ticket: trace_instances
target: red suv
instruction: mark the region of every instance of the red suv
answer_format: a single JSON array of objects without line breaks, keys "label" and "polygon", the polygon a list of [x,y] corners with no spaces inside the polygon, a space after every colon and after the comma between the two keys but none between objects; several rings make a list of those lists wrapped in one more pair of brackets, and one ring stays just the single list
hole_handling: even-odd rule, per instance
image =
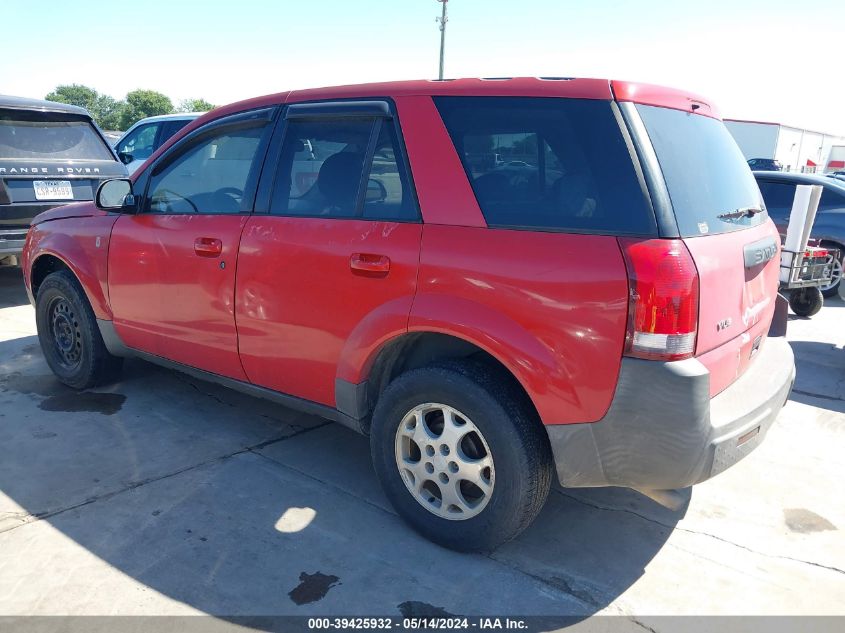
[{"label": "red suv", "polygon": [[370,436],[374,469],[397,512],[425,537],[460,550],[488,550],[522,531],[540,511],[555,473],[563,486],[627,486],[650,493],[693,485],[723,470],[757,447],[787,398],[794,379],[794,359],[785,338],[785,303],[778,299],[779,240],[745,160],[712,106],[693,95],[647,85],[594,79],[521,78],[402,82],[286,92],[222,107],[193,122],[155,153],[131,179],[103,183],[95,203],[72,204],[40,215],[28,235],[23,263],[45,358],[60,380],[80,390],[114,378],[123,356],[137,356],[334,420]]}]

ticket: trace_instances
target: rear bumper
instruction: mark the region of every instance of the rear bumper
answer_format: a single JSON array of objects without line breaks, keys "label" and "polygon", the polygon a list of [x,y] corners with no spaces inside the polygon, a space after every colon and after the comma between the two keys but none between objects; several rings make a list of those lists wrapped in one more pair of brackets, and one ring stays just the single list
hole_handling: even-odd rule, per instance
[{"label": "rear bumper", "polygon": [[794,357],[788,342],[782,336],[767,339],[748,370],[728,388],[711,399],[709,395],[709,372],[697,359],[672,362],[662,362],[623,358],[616,394],[605,417],[594,423],[546,426],[561,484],[568,487],[622,486],[645,490],[657,490],[683,488],[710,478],[737,462],[758,446],[789,396],[795,377]]},{"label": "rear bumper", "polygon": [[18,255],[22,253],[28,228],[21,228],[19,229],[0,229],[0,256],[11,255]]}]

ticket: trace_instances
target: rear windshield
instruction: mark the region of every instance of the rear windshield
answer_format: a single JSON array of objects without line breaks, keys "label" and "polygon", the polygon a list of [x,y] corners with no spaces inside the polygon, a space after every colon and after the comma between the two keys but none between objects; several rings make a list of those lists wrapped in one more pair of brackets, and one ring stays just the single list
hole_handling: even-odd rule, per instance
[{"label": "rear windshield", "polygon": [[761,197],[755,180],[745,158],[731,135],[721,121],[706,116],[660,107],[636,105],[654,147],[668,190],[681,235],[687,237],[729,232],[759,225],[767,218],[765,211],[751,215],[740,213],[742,209],[761,208]]},{"label": "rear windshield", "polygon": [[547,98],[493,97],[437,97],[435,102],[462,162],[484,217],[490,226],[554,231],[617,234],[652,235],[656,233],[654,214],[647,205],[619,125],[609,101]]},{"label": "rear windshield", "polygon": [[28,115],[24,113],[0,112],[0,159],[38,159],[113,160],[113,157],[104,143],[89,121],[81,118],[58,118],[54,115]]}]

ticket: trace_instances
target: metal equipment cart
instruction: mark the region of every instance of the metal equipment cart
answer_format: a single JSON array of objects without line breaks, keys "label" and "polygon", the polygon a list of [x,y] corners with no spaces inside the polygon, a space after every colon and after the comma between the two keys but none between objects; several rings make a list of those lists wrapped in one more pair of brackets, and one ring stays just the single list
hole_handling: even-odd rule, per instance
[{"label": "metal equipment cart", "polygon": [[821,247],[817,245],[809,245],[802,251],[782,250],[780,267],[782,272],[781,276],[780,291],[788,291],[789,306],[796,315],[807,317],[815,315],[822,308],[824,300],[820,287],[830,284],[834,266],[839,256],[838,250]]}]

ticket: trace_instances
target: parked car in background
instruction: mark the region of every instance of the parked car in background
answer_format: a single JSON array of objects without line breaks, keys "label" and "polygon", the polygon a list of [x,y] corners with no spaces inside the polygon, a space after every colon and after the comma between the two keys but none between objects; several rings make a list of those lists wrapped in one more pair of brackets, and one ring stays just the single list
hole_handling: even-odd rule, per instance
[{"label": "parked car in background", "polygon": [[782,171],[782,164],[778,161],[774,159],[762,158],[752,158],[747,161],[748,166],[753,170],[764,171]]},{"label": "parked car in background", "polygon": [[79,107],[47,101],[0,95],[0,258],[20,254],[31,220],[42,211],[73,201],[91,201],[102,180],[126,175],[126,170],[93,122],[87,111]]},{"label": "parked car in background", "polygon": [[840,250],[840,259],[835,263],[830,285],[819,287],[825,297],[836,296],[842,282],[843,266],[843,256],[845,256],[845,183],[832,178],[810,174],[777,173],[766,171],[754,173],[768,212],[781,234],[785,234],[788,224],[797,185],[820,185],[824,188],[810,237],[821,241],[821,246]]},{"label": "parked car in background", "polygon": [[841,181],[845,181],[845,172],[834,172],[826,174],[827,177],[833,178]]},{"label": "parked car in background", "polygon": [[190,122],[204,113],[181,113],[149,117],[138,121],[125,132],[114,145],[119,158],[126,165],[130,175],[134,173],[150,156],[170,138]]},{"label": "parked car in background", "polygon": [[543,507],[553,476],[569,487],[628,486],[656,496],[709,479],[758,447],[788,397],[795,375],[783,299],[778,297],[778,231],[761,206],[759,190],[737,145],[712,107],[699,97],[666,88],[605,79],[523,79],[418,81],[292,91],[217,108],[182,132],[132,177],[103,184],[94,203],[72,205],[40,216],[30,232],[23,261],[25,282],[35,307],[40,343],[52,372],[78,390],[115,378],[122,357],[134,355],[326,417],[369,435],[374,468],[390,502],[411,526],[439,544],[461,550],[490,550],[526,528]]},{"label": "parked car in background", "polygon": [[120,138],[123,136],[123,132],[118,131],[106,130],[101,130],[103,135],[111,146],[115,147]]}]

